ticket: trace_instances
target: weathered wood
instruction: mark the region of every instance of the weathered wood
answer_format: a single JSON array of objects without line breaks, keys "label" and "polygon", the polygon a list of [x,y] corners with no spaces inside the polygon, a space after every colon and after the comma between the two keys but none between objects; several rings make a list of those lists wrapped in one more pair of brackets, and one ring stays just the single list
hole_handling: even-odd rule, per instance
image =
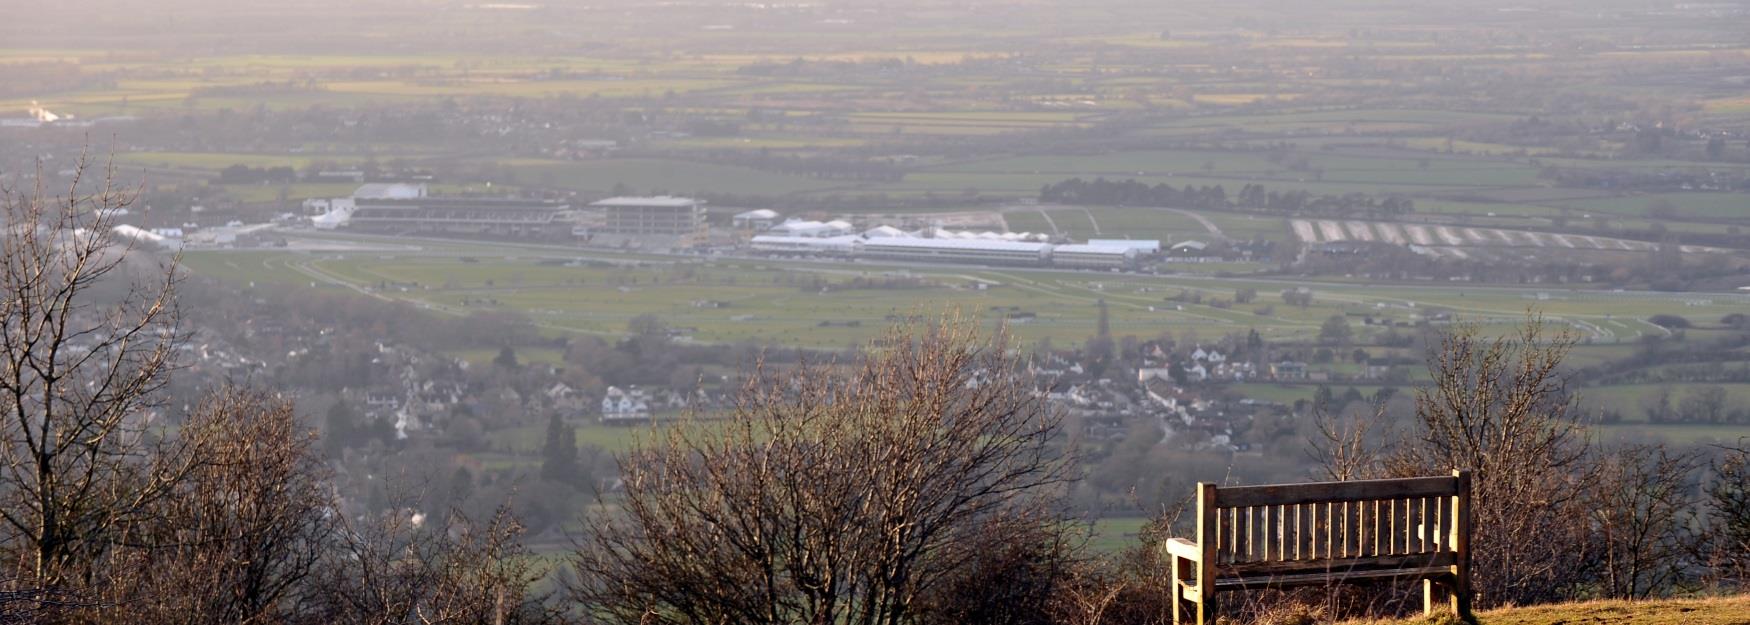
[{"label": "weathered wood", "polygon": [[1456,561],[1452,568],[1453,578],[1450,592],[1452,610],[1461,617],[1468,617],[1471,613],[1470,561],[1471,551],[1469,543],[1472,528],[1470,514],[1471,477],[1468,471],[1454,470],[1453,475],[1457,483],[1456,492],[1451,498],[1451,505],[1453,509],[1453,519],[1450,538],[1451,549],[1456,555]]},{"label": "weathered wood", "polygon": [[1165,542],[1165,547],[1169,555],[1173,557],[1190,560],[1194,562],[1201,557],[1201,547],[1192,541],[1182,538],[1172,538]]},{"label": "weathered wood", "polygon": [[1218,509],[1215,503],[1219,495],[1219,489],[1213,484],[1199,482],[1198,487],[1198,544],[1201,549],[1200,556],[1197,566],[1197,588],[1199,592],[1196,608],[1196,625],[1210,625],[1213,621],[1213,614],[1208,595],[1215,587],[1216,562],[1214,538],[1212,529]]},{"label": "weathered wood", "polygon": [[[1330,518],[1333,509],[1337,508],[1337,504],[1327,501],[1325,504],[1325,557],[1330,558],[1337,557],[1332,549],[1334,542],[1335,532],[1332,532],[1332,527],[1335,527],[1334,518]],[[1313,557],[1318,557],[1318,553],[1314,553]]]},{"label": "weathered wood", "polygon": [[1425,568],[1388,569],[1348,572],[1334,576],[1330,574],[1318,572],[1312,573],[1279,575],[1268,577],[1222,578],[1216,581],[1214,587],[1218,591],[1226,591],[1248,589],[1281,588],[1316,585],[1330,585],[1336,583],[1348,583],[1387,579],[1420,579],[1433,578],[1447,574],[1445,566]]},{"label": "weathered wood", "polygon": [[1364,480],[1358,481],[1228,487],[1219,489],[1216,505],[1220,507],[1233,507],[1350,501],[1401,499],[1425,496],[1452,496],[1455,492],[1455,481],[1450,476],[1391,480]]},{"label": "weathered wood", "polygon": [[1318,572],[1325,572],[1334,577],[1341,577],[1344,573],[1371,571],[1379,569],[1439,567],[1442,573],[1448,573],[1457,560],[1456,555],[1450,552],[1424,554],[1390,555],[1320,561],[1286,561],[1245,563],[1219,567],[1216,572],[1217,578],[1230,577],[1253,577]]}]

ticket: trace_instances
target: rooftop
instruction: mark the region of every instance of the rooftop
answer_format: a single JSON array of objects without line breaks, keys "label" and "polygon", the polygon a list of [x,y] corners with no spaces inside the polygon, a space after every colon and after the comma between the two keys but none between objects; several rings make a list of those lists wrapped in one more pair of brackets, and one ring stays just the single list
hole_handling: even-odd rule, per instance
[{"label": "rooftop", "polygon": [[1135,254],[1136,248],[1106,245],[1084,244],[1062,244],[1054,247],[1054,252],[1063,253],[1102,254],[1120,256]]},{"label": "rooftop", "polygon": [[703,203],[695,199],[670,196],[655,196],[651,197],[615,197],[593,202],[590,206],[660,207],[675,208],[689,207]]},{"label": "rooftop", "polygon": [[883,247],[925,249],[950,249],[996,251],[1038,252],[1050,247],[1048,244],[1027,242],[979,239],[932,239],[899,237],[871,239],[865,242],[865,247]]}]

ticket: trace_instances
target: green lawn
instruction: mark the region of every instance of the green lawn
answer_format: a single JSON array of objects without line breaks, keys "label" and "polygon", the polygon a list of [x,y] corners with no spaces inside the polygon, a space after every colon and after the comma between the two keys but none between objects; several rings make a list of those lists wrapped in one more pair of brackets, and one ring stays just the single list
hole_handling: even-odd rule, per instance
[{"label": "green lawn", "polygon": [[[1601,343],[1582,346],[1575,358],[1620,356],[1641,334],[1662,332],[1642,320],[1660,312],[1713,320],[1740,307],[1733,297],[1525,289],[1487,286],[1312,284],[1314,303],[1306,309],[1282,305],[1278,291],[1309,285],[1294,279],[1245,280],[1208,275],[1161,276],[955,267],[884,267],[877,264],[763,260],[675,264],[669,259],[577,249],[577,256],[655,261],[641,266],[567,266],[540,262],[541,257],[569,258],[563,250],[488,243],[423,244],[418,252],[303,253],[278,251],[191,251],[184,258],[195,274],[238,283],[336,287],[333,280],[446,313],[462,315],[484,310],[516,309],[550,332],[621,333],[632,317],[650,312],[687,331],[692,340],[716,342],[775,342],[830,350],[857,345],[877,334],[891,316],[955,306],[996,320],[1018,311],[1034,317],[1013,327],[1018,338],[1076,344],[1093,332],[1098,300],[1107,300],[1114,334],[1147,337],[1194,328],[1213,336],[1255,328],[1271,340],[1307,338],[1332,314],[1365,315],[1392,321],[1415,321],[1429,309],[1444,310],[1503,331],[1534,307],[1555,322],[1576,321],[1587,339],[1600,332]],[[1092,229],[1094,222],[1119,224],[1121,232],[1172,236],[1190,224],[1182,215],[1121,209],[1051,211],[1062,229]],[[1255,289],[1258,302],[1226,309],[1171,300],[1182,293],[1201,293],[1206,301],[1231,299],[1238,288]],[[1283,227],[1281,220],[1206,212],[1226,231],[1249,225],[1259,234]],[[850,288],[853,280],[879,281],[907,275],[921,282],[904,288]],[[1011,228],[1038,229],[1037,212],[1011,212]],[[693,303],[704,300],[728,302],[727,308],[700,308]],[[1156,218],[1168,225],[1160,230],[1146,230]],[[1262,306],[1274,307],[1269,316],[1254,314]],[[821,324],[822,319],[855,324]]]}]

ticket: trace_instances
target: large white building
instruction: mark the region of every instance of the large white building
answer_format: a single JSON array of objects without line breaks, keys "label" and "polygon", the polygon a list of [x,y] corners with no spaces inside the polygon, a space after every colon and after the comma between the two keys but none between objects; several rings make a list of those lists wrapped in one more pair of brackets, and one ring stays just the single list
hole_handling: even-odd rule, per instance
[{"label": "large white building", "polygon": [[807,237],[772,235],[757,235],[750,240],[750,249],[757,252],[784,254],[807,254],[852,255],[863,239],[853,235],[834,237]]},{"label": "large white building", "polygon": [[1044,243],[975,239],[935,239],[896,237],[871,239],[861,242],[860,256],[912,261],[961,262],[980,264],[1016,264],[1039,265],[1049,261],[1051,246]]},{"label": "large white building", "polygon": [[350,197],[340,198],[312,198],[304,201],[303,206],[306,215],[311,215],[312,225],[318,229],[332,230],[347,225],[356,209],[359,200],[412,200],[427,197],[427,186],[422,183],[370,183],[359,186]]}]

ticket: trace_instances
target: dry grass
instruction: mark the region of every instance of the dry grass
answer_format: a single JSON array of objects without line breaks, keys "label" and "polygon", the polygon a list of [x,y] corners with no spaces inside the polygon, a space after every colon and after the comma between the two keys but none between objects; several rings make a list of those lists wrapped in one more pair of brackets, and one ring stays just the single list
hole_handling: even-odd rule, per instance
[{"label": "dry grass", "polygon": [[[1479,625],[1750,625],[1750,594],[1737,596],[1697,599],[1633,601],[1597,601],[1499,609],[1481,612],[1476,615]],[[1449,615],[1440,614],[1430,618],[1372,621],[1348,621],[1342,625],[1454,625],[1459,622]]]}]

